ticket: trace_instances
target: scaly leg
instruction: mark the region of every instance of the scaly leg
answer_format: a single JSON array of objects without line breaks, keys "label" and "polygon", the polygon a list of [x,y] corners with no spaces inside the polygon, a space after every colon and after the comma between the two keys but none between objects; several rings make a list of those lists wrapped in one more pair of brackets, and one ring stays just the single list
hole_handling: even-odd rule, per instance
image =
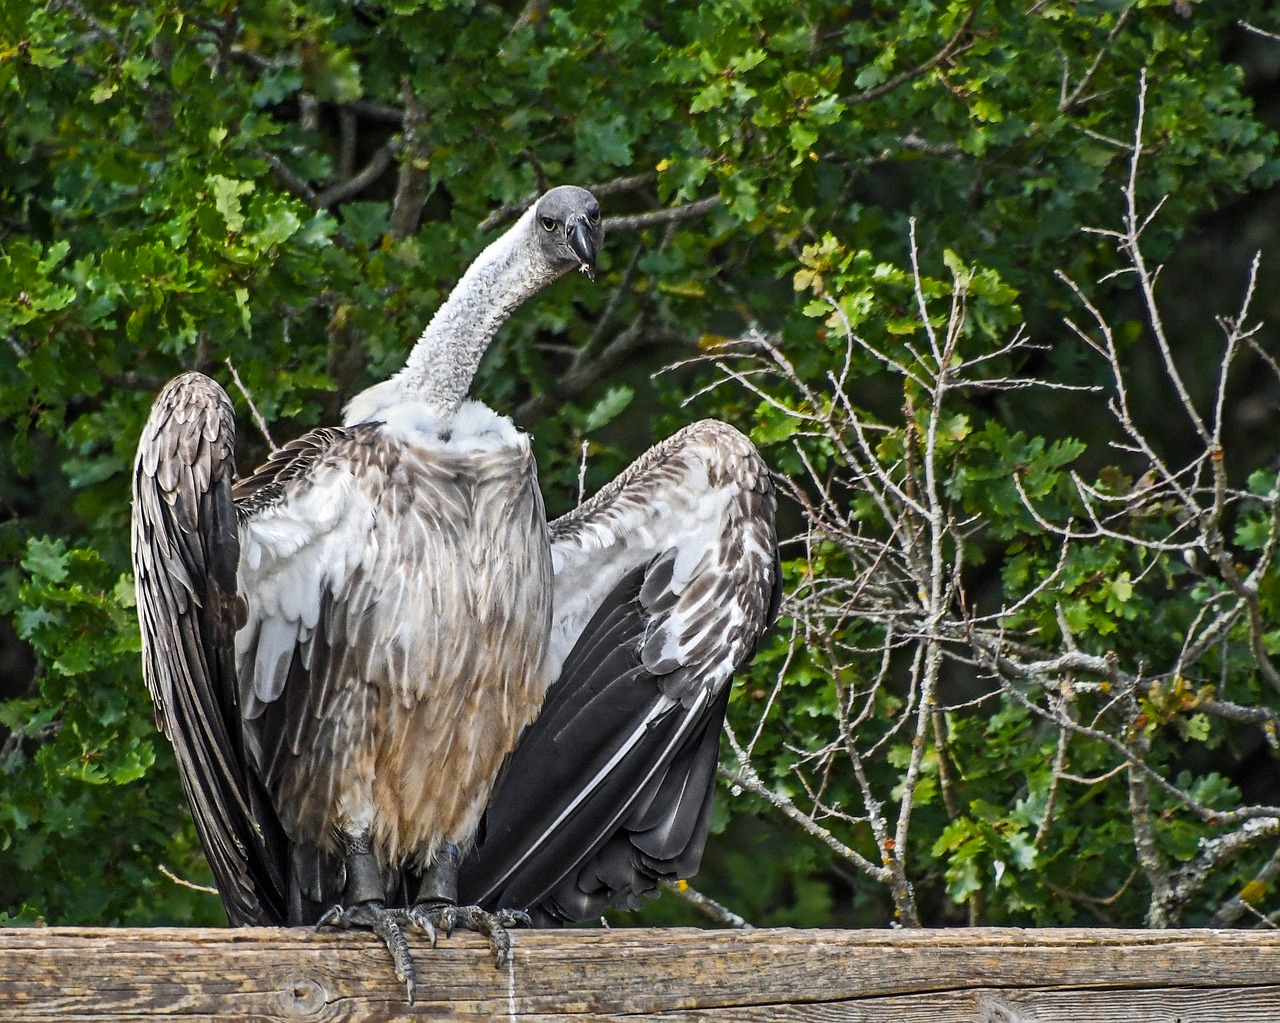
[{"label": "scaly leg", "polygon": [[438,929],[449,935],[457,925],[479,933],[489,938],[496,966],[501,968],[509,963],[512,955],[512,942],[506,928],[520,924],[531,926],[529,915],[522,911],[503,910],[495,915],[477,906],[458,907],[457,903],[458,873],[461,856],[457,845],[448,844],[442,847],[423,878],[415,904],[408,913],[415,924],[430,935],[434,946]]},{"label": "scaly leg", "polygon": [[382,879],[375,857],[370,851],[368,832],[347,839],[346,880],[342,903],[329,909],[318,922],[317,929],[328,927],[346,929],[354,927],[370,929],[381,938],[391,954],[397,978],[405,984],[409,1003],[414,1003],[416,984],[414,964],[402,927],[420,924],[406,909],[386,909]]}]

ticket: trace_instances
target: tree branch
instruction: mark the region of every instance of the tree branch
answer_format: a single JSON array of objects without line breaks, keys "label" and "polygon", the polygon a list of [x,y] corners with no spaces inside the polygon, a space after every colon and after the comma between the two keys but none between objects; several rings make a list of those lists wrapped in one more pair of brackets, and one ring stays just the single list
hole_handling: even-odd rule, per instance
[{"label": "tree branch", "polygon": [[393,161],[395,145],[389,140],[375,152],[363,169],[348,180],[335,183],[317,194],[310,204],[314,209],[326,209],[353,197],[370,185],[390,167]]},{"label": "tree branch", "polygon": [[[602,198],[625,191],[637,191],[656,181],[656,174],[652,172],[620,177],[604,182],[584,186],[598,198]],[[485,218],[478,226],[477,233],[485,233],[519,217],[540,197],[541,192],[534,192],[513,203],[505,204]],[[606,226],[610,223],[606,219]]]},{"label": "tree branch", "polygon": [[407,78],[401,85],[404,104],[404,118],[402,124],[402,152],[396,190],[390,215],[390,233],[392,238],[403,239],[411,236],[417,231],[429,185],[429,164],[430,143],[426,135],[426,109],[416,97]]},{"label": "tree branch", "polygon": [[703,200],[641,214],[618,216],[605,218],[604,223],[606,231],[617,231],[636,230],[698,218],[723,203],[721,197],[714,196]]},{"label": "tree branch", "polygon": [[953,56],[960,51],[964,38],[972,25],[982,0],[974,0],[964,20],[939,51],[922,64],[870,89],[841,98],[845,104],[851,105],[874,101],[917,79]]},{"label": "tree branch", "polygon": [[749,931],[755,929],[744,918],[688,884],[684,879],[675,882],[661,881],[661,888],[694,907],[714,922],[729,927]]}]

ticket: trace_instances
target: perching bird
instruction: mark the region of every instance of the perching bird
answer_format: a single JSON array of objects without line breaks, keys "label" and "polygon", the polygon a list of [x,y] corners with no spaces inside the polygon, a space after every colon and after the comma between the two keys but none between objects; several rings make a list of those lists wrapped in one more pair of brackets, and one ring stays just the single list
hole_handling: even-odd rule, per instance
[{"label": "perching bird", "polygon": [[[623,844],[645,878],[684,868],[700,851],[726,686],[769,618],[777,581],[769,477],[750,442],[724,424],[699,423],[651,451],[594,499],[547,527],[528,439],[504,417],[465,397],[477,365],[499,326],[522,301],[575,266],[592,273],[603,235],[598,202],[584,189],[566,186],[550,190],[476,260],[430,323],[399,374],[353,398],[341,427],[315,430],[277,452],[254,475],[235,483],[233,417],[225,391],[202,374],[184,374],[161,391],[143,434],[135,467],[133,543],[145,678],[175,751],[196,825],[232,924],[316,923],[371,928],[382,937],[413,1000],[413,964],[402,929],[465,926],[487,934],[500,963],[510,950],[503,924],[521,915],[456,905],[459,862],[473,846],[496,777],[524,728],[537,717],[549,684],[560,717],[530,727],[501,792],[569,802],[535,836],[498,797],[469,890],[496,910],[578,911],[567,891]],[[647,884],[614,872],[610,898]]]}]

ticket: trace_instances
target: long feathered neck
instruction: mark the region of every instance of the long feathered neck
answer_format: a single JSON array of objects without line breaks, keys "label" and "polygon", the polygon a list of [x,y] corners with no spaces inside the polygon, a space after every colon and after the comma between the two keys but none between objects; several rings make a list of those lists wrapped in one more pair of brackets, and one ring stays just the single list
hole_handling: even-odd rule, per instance
[{"label": "long feathered neck", "polygon": [[534,206],[509,230],[483,250],[429,322],[399,373],[355,396],[347,407],[344,421],[347,425],[384,419],[390,409],[411,404],[420,407],[439,427],[448,429],[467,394],[480,360],[499,328],[520,304],[561,274],[537,244]]},{"label": "long feathered neck", "polygon": [[518,306],[559,275],[541,255],[535,240],[532,207],[515,225],[480,254],[432,318],[411,353],[403,370],[394,379],[402,390],[450,419],[466,396],[479,363],[497,331]]}]

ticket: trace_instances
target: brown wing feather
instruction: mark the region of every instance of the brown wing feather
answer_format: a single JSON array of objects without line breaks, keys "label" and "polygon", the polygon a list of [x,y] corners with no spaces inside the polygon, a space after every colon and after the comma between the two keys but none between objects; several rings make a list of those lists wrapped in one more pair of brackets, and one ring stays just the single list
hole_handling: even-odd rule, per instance
[{"label": "brown wing feather", "polygon": [[231,405],[222,389],[209,378],[193,373],[176,378],[159,394],[143,433],[135,463],[132,544],[143,652],[143,675],[155,704],[158,727],[171,739],[194,820],[230,921],[242,925],[279,923],[284,919],[285,844],[264,793],[247,771],[241,739],[233,645],[240,610],[236,597],[237,533],[233,496],[235,427]]}]

